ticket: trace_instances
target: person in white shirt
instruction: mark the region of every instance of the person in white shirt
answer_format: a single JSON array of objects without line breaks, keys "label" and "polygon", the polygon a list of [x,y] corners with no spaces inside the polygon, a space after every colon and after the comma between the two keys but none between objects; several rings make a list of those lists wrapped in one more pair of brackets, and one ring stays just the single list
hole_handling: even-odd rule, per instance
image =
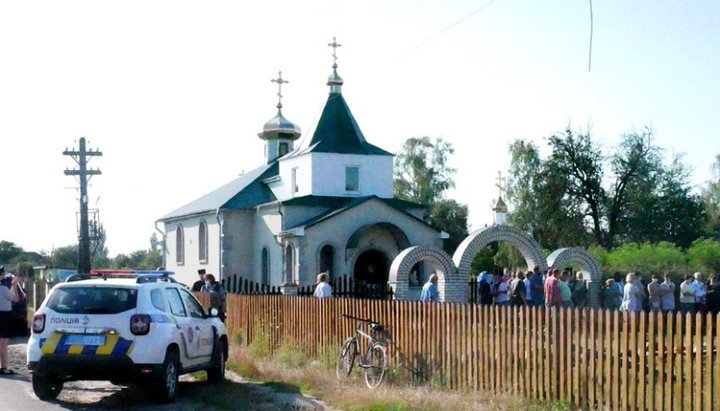
[{"label": "person in white shirt", "polygon": [[661,296],[661,310],[667,312],[675,310],[675,284],[672,282],[669,274],[665,272],[664,277],[664,281],[660,284]]},{"label": "person in white shirt", "polygon": [[329,276],[327,272],[323,272],[317,276],[317,283],[313,296],[319,298],[327,298],[332,297],[332,287],[328,284]]},{"label": "person in white shirt", "polygon": [[623,301],[620,308],[621,311],[638,312],[642,310],[642,299],[644,292],[637,279],[635,273],[629,273],[626,277],[626,283],[624,287],[623,297]]},{"label": "person in white shirt", "polygon": [[695,299],[696,297],[695,288],[692,281],[693,277],[691,275],[687,275],[684,282],[680,284],[680,296],[679,301],[680,311],[684,313],[688,313],[695,314]]},{"label": "person in white shirt", "polygon": [[497,273],[495,276],[495,281],[492,287],[492,293],[494,297],[494,303],[497,305],[508,305],[509,303],[508,286],[507,282],[504,282],[501,274]]}]

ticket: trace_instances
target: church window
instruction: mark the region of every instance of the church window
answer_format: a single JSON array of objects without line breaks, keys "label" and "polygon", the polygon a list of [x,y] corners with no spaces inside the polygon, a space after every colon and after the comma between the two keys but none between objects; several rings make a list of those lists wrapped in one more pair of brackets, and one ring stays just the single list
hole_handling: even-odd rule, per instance
[{"label": "church window", "polygon": [[320,254],[320,272],[327,272],[332,279],[333,276],[334,272],[333,274],[334,248],[330,245],[326,245],[321,248]]},{"label": "church window", "polygon": [[198,251],[199,259],[201,263],[206,263],[208,259],[208,236],[207,225],[205,221],[201,221],[199,225],[198,234],[198,247],[199,247]]},{"label": "church window", "polygon": [[297,173],[298,169],[299,168],[295,167],[291,169],[291,189],[293,194],[298,192],[299,190],[297,178]]},{"label": "church window", "polygon": [[348,166],[345,173],[346,179],[346,191],[359,191],[359,167],[355,166]]},{"label": "church window", "polygon": [[294,275],[294,249],[292,245],[288,245],[285,249],[285,271],[284,275],[285,279],[285,283],[292,283]]},{"label": "church window", "polygon": [[263,247],[261,254],[261,277],[260,281],[262,285],[269,285],[269,277],[270,267],[269,252],[267,247]]},{"label": "church window", "polygon": [[280,157],[283,156],[288,153],[289,149],[289,146],[287,142],[280,142],[278,152]]},{"label": "church window", "polygon": [[182,225],[178,225],[176,231],[176,263],[180,265],[184,264],[184,230]]}]

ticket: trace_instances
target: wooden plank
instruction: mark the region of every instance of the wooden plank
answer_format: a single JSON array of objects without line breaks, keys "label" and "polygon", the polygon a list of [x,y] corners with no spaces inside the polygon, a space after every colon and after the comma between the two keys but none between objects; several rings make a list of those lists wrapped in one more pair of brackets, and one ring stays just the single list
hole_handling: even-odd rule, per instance
[{"label": "wooden plank", "polygon": [[570,342],[567,348],[568,365],[567,370],[570,385],[569,390],[568,401],[573,404],[576,408],[580,407],[580,392],[581,388],[580,369],[580,346],[581,330],[580,332],[581,319],[580,310],[569,310],[571,314],[567,321],[571,325],[569,335]]},{"label": "wooden plank", "polygon": [[665,345],[665,330],[666,316],[664,312],[660,312],[656,315],[657,333],[657,340],[656,344],[657,358],[656,365],[657,371],[656,375],[657,375],[656,381],[653,385],[655,388],[654,408],[663,409],[664,405],[663,404],[666,385],[665,384],[665,353],[667,348]]},{"label": "wooden plank", "polygon": [[580,371],[580,394],[579,403],[581,407],[586,408],[588,403],[588,388],[592,381],[588,376],[589,367],[588,354],[588,332],[590,324],[588,313],[586,308],[583,308],[578,311],[579,320],[581,325],[581,331],[580,340],[577,348],[580,355],[580,362],[581,366]]},{"label": "wooden plank", "polygon": [[566,358],[570,357],[566,355],[569,345],[566,327],[568,313],[566,309],[562,308],[558,311],[559,319],[559,339],[555,340],[559,346],[559,366],[558,370],[559,378],[559,398],[569,398],[568,381],[569,383],[566,370],[571,369],[570,363],[566,364]]},{"label": "wooden plank", "polygon": [[[703,410],[712,410],[713,406],[712,398],[713,372],[712,374],[713,343],[713,315],[708,313],[705,317],[705,326],[704,331],[705,337],[704,350],[705,348],[704,368],[702,371],[702,380],[705,384],[703,388]],[[717,404],[720,408],[720,403]]]},{"label": "wooden plank", "polygon": [[545,355],[542,359],[542,369],[544,372],[543,378],[544,386],[544,395],[542,399],[552,399],[551,390],[551,374],[550,369],[555,367],[551,365],[551,339],[550,318],[551,308],[546,307],[544,310],[544,320],[543,329],[544,331],[542,343],[545,348]]},{"label": "wooden plank", "polygon": [[645,399],[646,407],[651,410],[655,409],[656,392],[662,391],[662,383],[658,384],[656,381],[657,362],[656,364],[657,348],[656,341],[658,335],[656,329],[656,324],[658,317],[662,314],[658,313],[650,312],[647,319],[648,326],[647,339],[647,362],[648,368],[645,393],[646,393]]},{"label": "wooden plank", "polygon": [[596,337],[597,339],[596,331],[598,324],[597,313],[598,315],[598,310],[594,308],[589,310],[590,327],[589,332],[589,348],[588,352],[590,356],[588,360],[589,362],[588,395],[588,406],[591,408],[595,408],[597,399],[596,394],[596,390],[601,380],[597,373],[597,368],[598,348],[596,344]]},{"label": "wooden plank", "polygon": [[639,367],[637,373],[636,387],[637,385],[636,408],[639,409],[644,410],[646,406],[645,398],[646,371],[647,355],[654,355],[654,353],[648,354],[647,345],[647,340],[653,337],[646,335],[646,312],[640,311],[637,338],[637,345],[635,346],[637,362],[631,364],[634,368],[636,363],[637,363]]},{"label": "wooden plank", "polygon": [[632,312],[630,315],[630,333],[628,336],[628,342],[626,360],[624,366],[628,371],[628,382],[627,386],[628,392],[628,400],[627,404],[630,409],[637,409],[636,400],[638,384],[637,375],[637,366],[638,362],[637,353],[637,319],[638,313]]},{"label": "wooden plank", "polygon": [[629,409],[628,390],[627,386],[628,384],[627,376],[628,372],[627,368],[628,348],[629,322],[629,316],[627,312],[622,312],[622,332],[620,340],[619,362],[618,366],[620,377],[620,407],[624,410]]},{"label": "wooden plank", "polygon": [[595,309],[597,319],[596,330],[596,354],[595,387],[595,402],[591,407],[595,409],[603,409],[605,402],[605,386],[607,382],[605,378],[605,356],[606,354],[604,342],[605,324],[605,309]]},{"label": "wooden plank", "polygon": [[613,316],[616,311],[605,310],[604,316],[605,318],[605,328],[603,338],[603,347],[605,357],[603,363],[604,372],[603,403],[604,409],[611,409],[611,405],[613,404],[611,387],[615,387],[617,380],[612,379],[613,364],[612,360],[614,356],[615,351],[613,351],[613,342],[618,339],[612,337],[617,334],[613,334]]},{"label": "wooden plank", "polygon": [[702,345],[703,315],[705,314],[698,312],[695,317],[695,334],[693,340],[692,350],[694,358],[694,375],[692,379],[694,390],[694,394],[693,403],[696,409],[701,410],[702,408],[702,393],[703,383],[702,385],[703,377],[702,369],[703,349]]},{"label": "wooden plank", "polygon": [[511,372],[512,376],[512,388],[515,395],[519,394],[519,382],[518,361],[520,354],[517,331],[518,306],[513,306],[510,311],[509,323],[510,325],[508,334],[512,345],[512,354],[510,354],[511,358],[512,368]]},{"label": "wooden plank", "polygon": [[693,333],[692,324],[693,326],[693,317],[688,313],[685,317],[685,336],[683,344],[684,360],[684,384],[683,409],[689,410],[693,409],[693,356],[692,358],[693,343],[692,339]]},{"label": "wooden plank", "polygon": [[489,321],[488,314],[488,306],[480,306],[480,318],[479,329],[481,345],[481,349],[480,356],[481,360],[480,379],[480,387],[485,391],[489,391],[489,375],[488,371],[489,357],[488,353],[489,349],[488,338],[489,333],[488,328]]},{"label": "wooden plank", "polygon": [[680,354],[681,347],[682,323],[682,314],[678,313],[668,313],[667,339],[665,340],[668,345],[668,356],[666,366],[668,373],[668,383],[671,387],[667,391],[665,398],[665,409],[681,409],[682,407],[680,400],[682,393],[682,357]]},{"label": "wooden plank", "polygon": [[713,364],[714,373],[713,384],[713,404],[720,404],[720,314],[717,314],[715,320],[715,333],[714,352],[715,354]]}]

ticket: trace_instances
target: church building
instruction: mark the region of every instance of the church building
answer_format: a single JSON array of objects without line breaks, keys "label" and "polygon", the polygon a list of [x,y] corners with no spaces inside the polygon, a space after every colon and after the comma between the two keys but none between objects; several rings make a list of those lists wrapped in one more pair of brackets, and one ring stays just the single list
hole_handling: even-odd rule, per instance
[{"label": "church building", "polygon": [[[274,286],[289,284],[304,286],[314,284],[318,273],[328,271],[331,277],[350,275],[358,285],[369,287],[387,284],[390,264],[404,249],[416,245],[441,248],[446,234],[426,223],[427,206],[393,198],[393,154],[367,141],[354,118],[342,93],[343,80],[337,73],[337,44],[333,39],[333,71],[328,80],[329,95],[309,143],[295,147],[301,135],[301,129],[283,115],[281,92],[276,115],[266,123],[258,136],[266,143],[264,164],[160,218],[157,222],[164,225],[165,245],[164,257],[166,269],[174,271],[179,281],[190,284],[197,279],[197,269],[203,269],[220,279],[237,276],[259,283]],[[276,80],[280,89],[285,82],[280,74]]]}]

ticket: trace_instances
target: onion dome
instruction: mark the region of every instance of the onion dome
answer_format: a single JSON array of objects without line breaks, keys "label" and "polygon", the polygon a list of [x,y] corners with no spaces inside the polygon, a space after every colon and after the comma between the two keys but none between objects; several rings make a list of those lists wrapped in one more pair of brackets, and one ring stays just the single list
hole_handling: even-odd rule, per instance
[{"label": "onion dome", "polygon": [[259,137],[264,140],[281,138],[285,139],[296,140],[300,137],[301,133],[300,127],[284,117],[281,110],[283,106],[281,101],[282,99],[281,89],[283,84],[288,83],[288,81],[283,79],[281,71],[278,71],[278,79],[272,79],[271,82],[278,84],[278,94],[277,114],[271,119],[264,124],[262,133],[259,134]]}]

